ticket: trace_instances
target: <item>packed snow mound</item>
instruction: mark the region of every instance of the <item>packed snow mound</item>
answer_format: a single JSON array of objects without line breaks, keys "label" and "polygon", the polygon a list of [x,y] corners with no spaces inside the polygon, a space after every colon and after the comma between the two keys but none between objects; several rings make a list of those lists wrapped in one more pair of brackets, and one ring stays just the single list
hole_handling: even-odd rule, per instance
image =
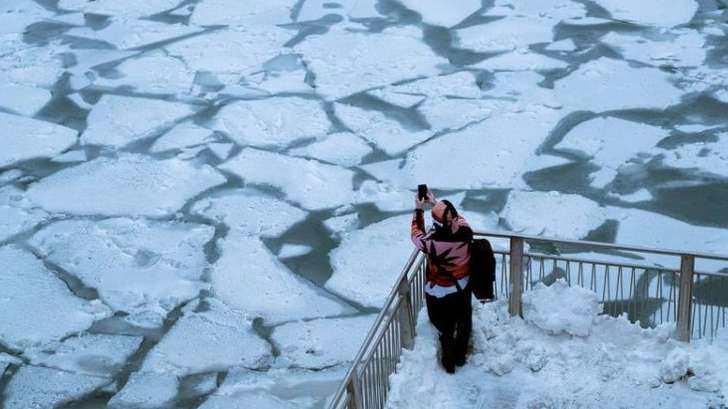
[{"label": "packed snow mound", "polygon": [[515,408],[690,408],[725,407],[726,381],[728,377],[728,331],[719,332],[712,344],[704,340],[695,340],[688,344],[670,338],[674,325],[667,324],[653,329],[645,329],[628,321],[624,316],[616,318],[598,314],[600,307],[595,293],[579,287],[569,287],[561,280],[548,287],[540,285],[533,291],[524,293],[524,319],[510,316],[506,300],[474,305],[471,348],[466,365],[458,368],[455,375],[447,374],[440,365],[438,333],[430,323],[424,310],[419,317],[415,346],[412,351],[405,350],[396,373],[390,377],[391,389],[386,408]]}]

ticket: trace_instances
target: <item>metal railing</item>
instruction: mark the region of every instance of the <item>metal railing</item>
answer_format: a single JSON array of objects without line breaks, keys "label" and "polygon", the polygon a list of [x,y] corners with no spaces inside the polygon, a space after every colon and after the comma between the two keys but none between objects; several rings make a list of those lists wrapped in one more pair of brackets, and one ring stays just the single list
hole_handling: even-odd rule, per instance
[{"label": "metal railing", "polygon": [[[534,288],[539,283],[549,284],[558,279],[590,289],[600,295],[604,313],[616,316],[624,314],[633,322],[639,322],[642,326],[651,327],[667,322],[676,322],[675,337],[688,342],[691,337],[713,337],[719,328],[726,327],[726,306],[728,302],[728,256],[699,253],[682,253],[673,251],[582,241],[565,240],[494,232],[476,232],[475,236],[488,237],[493,245],[497,263],[495,290],[497,297],[508,297],[510,315],[522,315],[521,292]],[[413,348],[417,317],[424,303],[425,264],[423,255],[416,249],[410,256],[396,283],[363,343],[343,381],[330,403],[330,409],[382,409],[385,405],[389,390],[389,377],[395,370],[404,348]],[[701,262],[715,271],[696,271],[696,260]],[[581,253],[589,254],[588,258],[577,256]],[[526,243],[532,247],[526,252]],[[715,264],[723,266],[719,271]]]}]

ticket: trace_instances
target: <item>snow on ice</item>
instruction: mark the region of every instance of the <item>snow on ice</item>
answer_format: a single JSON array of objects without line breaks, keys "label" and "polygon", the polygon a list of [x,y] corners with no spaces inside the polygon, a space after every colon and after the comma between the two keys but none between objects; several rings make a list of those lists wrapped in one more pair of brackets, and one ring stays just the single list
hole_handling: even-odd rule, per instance
[{"label": "snow on ice", "polygon": [[20,161],[38,158],[45,158],[52,157],[69,148],[77,142],[77,131],[51,123],[20,116],[0,112],[0,122],[2,126],[0,133],[3,143],[0,152],[0,167],[4,167]]},{"label": "snow on ice", "polygon": [[345,167],[351,167],[359,164],[364,156],[370,153],[372,149],[369,145],[356,135],[348,132],[341,132],[328,135],[322,140],[318,140],[304,147],[293,149],[288,153],[297,156],[306,157],[333,164]]},{"label": "snow on ice", "polygon": [[292,10],[296,4],[296,0],[256,0],[248,1],[243,4],[221,0],[202,0],[196,7],[190,20],[192,24],[203,26],[218,25],[227,25],[233,27],[256,25],[265,25],[269,27],[290,22]]},{"label": "snow on ice", "polygon": [[692,19],[698,7],[698,2],[694,0],[671,0],[667,1],[651,0],[636,2],[628,0],[596,0],[596,3],[603,7],[611,14],[614,19],[645,25],[663,27],[668,28],[689,23]]},{"label": "snow on ice", "polygon": [[111,398],[108,403],[109,409],[124,409],[128,408],[143,409],[154,409],[168,407],[173,404],[178,392],[179,384],[178,378],[172,373],[160,373],[162,374],[137,372],[131,375],[124,388]]},{"label": "snow on ice", "polygon": [[50,101],[52,96],[50,91],[37,87],[21,84],[4,83],[6,84],[0,84],[0,106],[9,110],[25,116],[33,116]]},{"label": "snow on ice", "polygon": [[176,126],[156,140],[152,148],[152,152],[162,152],[170,150],[176,150],[201,145],[212,139],[213,131],[206,128],[201,127],[189,122],[185,122]]},{"label": "snow on ice", "polygon": [[468,17],[481,9],[482,5],[479,0],[458,0],[448,3],[443,3],[437,0],[398,0],[407,8],[420,14],[424,23],[438,26],[449,27],[456,25]]},{"label": "snow on ice", "polygon": [[457,38],[457,44],[460,48],[483,52],[497,53],[521,49],[527,49],[529,45],[540,43],[550,43],[553,39],[552,26],[550,22],[530,17],[521,16],[498,20],[487,24],[477,25],[455,31]]},{"label": "snow on ice", "polygon": [[194,72],[189,71],[185,64],[178,59],[167,56],[161,53],[153,53],[125,60],[115,68],[119,75],[112,78],[100,77],[93,79],[94,86],[98,88],[103,87],[115,88],[122,87],[131,87],[135,92],[155,94],[185,94],[189,92],[192,86],[195,76]]},{"label": "snow on ice", "polygon": [[[127,19],[123,18],[121,19],[112,19],[109,24],[100,30],[87,27],[80,27],[72,29],[67,33],[70,35],[106,42],[112,44],[119,50],[127,50],[147,46],[151,44],[166,41],[175,38],[187,36],[202,31],[199,27],[188,26],[180,24],[166,24],[147,20]],[[106,1],[107,5],[112,2]]]},{"label": "snow on ice", "polygon": [[113,0],[98,0],[93,2],[89,2],[85,0],[59,0],[58,7],[63,10],[81,11],[87,13],[111,16],[115,16],[126,19],[132,19],[140,17],[148,16],[173,9],[179,4],[179,0],[162,0],[151,2],[144,0],[131,0],[120,3]]},{"label": "snow on ice", "polygon": [[57,370],[43,367],[24,365],[12,377],[5,388],[3,405],[4,409],[27,409],[31,407],[42,408],[58,407],[87,395],[99,388],[111,383],[110,379],[106,378]]}]

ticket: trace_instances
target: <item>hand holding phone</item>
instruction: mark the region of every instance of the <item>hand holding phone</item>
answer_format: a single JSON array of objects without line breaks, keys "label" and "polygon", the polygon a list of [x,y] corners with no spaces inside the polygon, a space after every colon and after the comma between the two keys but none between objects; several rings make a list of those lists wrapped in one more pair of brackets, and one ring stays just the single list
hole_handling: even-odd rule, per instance
[{"label": "hand holding phone", "polygon": [[421,184],[419,185],[418,186],[418,196],[421,201],[423,201],[427,199],[427,195],[428,189],[426,184]]}]

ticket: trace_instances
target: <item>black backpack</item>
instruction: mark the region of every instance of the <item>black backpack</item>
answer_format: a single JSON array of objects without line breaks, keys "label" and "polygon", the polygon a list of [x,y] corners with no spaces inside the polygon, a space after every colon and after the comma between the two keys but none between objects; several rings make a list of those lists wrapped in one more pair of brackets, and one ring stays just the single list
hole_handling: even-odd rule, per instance
[{"label": "black backpack", "polygon": [[482,301],[494,298],[495,271],[496,263],[495,257],[490,242],[486,239],[474,239],[470,242],[468,251],[470,256],[469,277],[468,287],[472,292],[475,297]]}]

